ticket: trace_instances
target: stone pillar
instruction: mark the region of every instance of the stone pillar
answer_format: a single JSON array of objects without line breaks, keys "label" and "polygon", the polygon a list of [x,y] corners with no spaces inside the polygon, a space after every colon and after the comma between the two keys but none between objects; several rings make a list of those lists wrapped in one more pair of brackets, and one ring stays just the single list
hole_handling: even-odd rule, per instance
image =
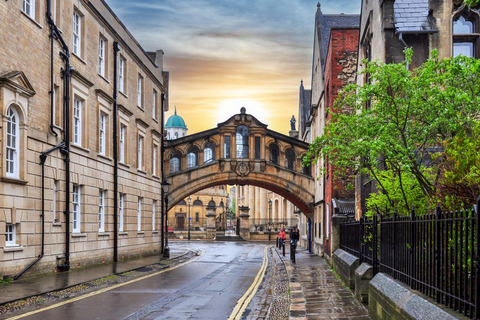
[{"label": "stone pillar", "polygon": [[260,190],[260,213],[261,223],[266,223],[268,218],[267,197],[267,193],[266,189],[262,188]]},{"label": "stone pillar", "polygon": [[215,221],[216,217],[216,208],[215,204],[212,200],[207,206],[207,211],[206,215],[207,221],[207,226],[206,231],[207,233],[206,238],[209,239],[214,239],[216,235],[216,225]]},{"label": "stone pillar", "polygon": [[249,187],[248,185],[249,199],[249,203],[248,203],[250,210],[250,214],[255,221],[255,187],[251,185]]},{"label": "stone pillar", "polygon": [[340,223],[347,219],[347,215],[333,215],[331,219],[332,220],[331,229],[331,253],[333,256],[333,254],[340,246]]},{"label": "stone pillar", "polygon": [[260,189],[259,187],[255,187],[255,206],[254,217],[258,225],[258,222],[260,218]]},{"label": "stone pillar", "polygon": [[246,240],[250,240],[249,218],[250,217],[249,212],[250,208],[245,206],[240,206],[239,209],[239,216],[241,220],[240,223],[240,236]]}]

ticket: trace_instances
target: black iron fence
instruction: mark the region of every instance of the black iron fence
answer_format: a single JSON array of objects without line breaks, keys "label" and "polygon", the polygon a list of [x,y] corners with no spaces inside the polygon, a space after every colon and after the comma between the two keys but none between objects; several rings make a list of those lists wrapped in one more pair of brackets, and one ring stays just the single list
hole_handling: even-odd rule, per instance
[{"label": "black iron fence", "polygon": [[377,216],[370,218],[363,217],[358,221],[353,220],[340,223],[340,248],[358,257],[361,261],[372,265],[374,274],[381,271],[406,284],[412,288],[459,312],[473,319],[480,319],[480,216],[477,212],[480,208],[480,197],[475,208],[449,212],[442,212],[439,207],[433,214],[418,215],[412,210],[410,216],[399,216],[395,214],[391,217]]}]

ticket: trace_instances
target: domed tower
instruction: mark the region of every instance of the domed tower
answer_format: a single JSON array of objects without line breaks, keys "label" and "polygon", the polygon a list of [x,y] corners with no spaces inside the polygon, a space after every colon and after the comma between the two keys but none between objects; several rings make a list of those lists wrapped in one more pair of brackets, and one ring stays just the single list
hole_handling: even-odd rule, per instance
[{"label": "domed tower", "polygon": [[188,129],[182,117],[178,115],[177,116],[176,105],[174,115],[170,116],[167,121],[165,125],[165,129],[167,132],[167,140],[171,140],[180,138],[186,136],[187,134]]}]

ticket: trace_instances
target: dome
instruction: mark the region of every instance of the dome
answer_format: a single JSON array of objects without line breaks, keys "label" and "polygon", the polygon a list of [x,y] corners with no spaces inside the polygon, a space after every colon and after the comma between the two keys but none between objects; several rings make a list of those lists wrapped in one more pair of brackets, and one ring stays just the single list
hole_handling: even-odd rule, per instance
[{"label": "dome", "polygon": [[168,128],[180,128],[187,129],[187,128],[184,121],[182,117],[178,116],[176,110],[176,106],[174,115],[170,116],[167,121],[165,126],[166,130]]}]

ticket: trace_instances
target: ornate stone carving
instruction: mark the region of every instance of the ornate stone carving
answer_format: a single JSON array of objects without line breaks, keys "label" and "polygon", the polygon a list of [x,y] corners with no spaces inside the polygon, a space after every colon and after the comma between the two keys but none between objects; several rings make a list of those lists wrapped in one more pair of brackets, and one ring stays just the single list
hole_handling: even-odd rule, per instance
[{"label": "ornate stone carving", "polygon": [[243,177],[248,175],[250,172],[250,168],[248,164],[248,162],[238,162],[236,166],[235,171],[237,174],[238,175]]}]

